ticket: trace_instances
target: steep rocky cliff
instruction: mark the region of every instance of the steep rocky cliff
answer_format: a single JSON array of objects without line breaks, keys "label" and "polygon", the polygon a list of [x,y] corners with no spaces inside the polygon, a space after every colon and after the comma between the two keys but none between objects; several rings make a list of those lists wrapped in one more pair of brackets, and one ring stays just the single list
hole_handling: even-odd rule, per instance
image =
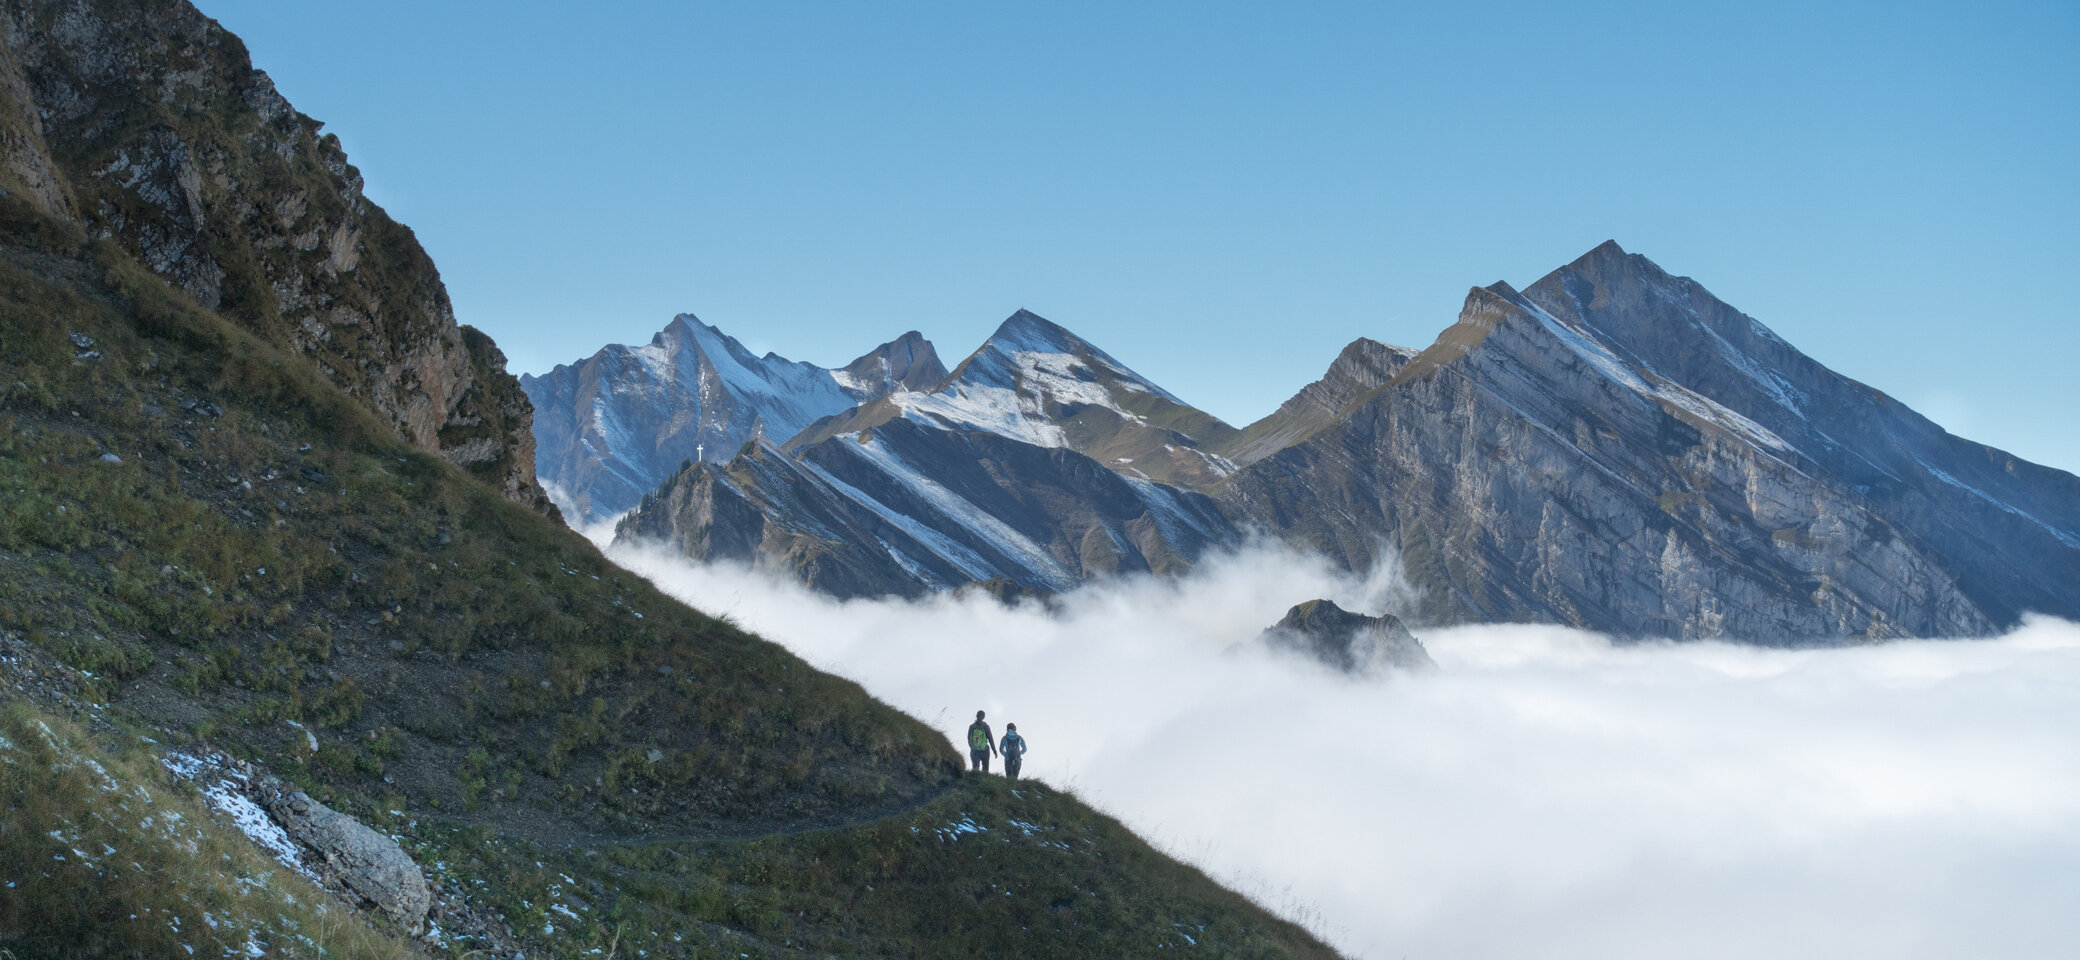
[{"label": "steep rocky cliff", "polygon": [[1691,279],[1671,276],[1648,259],[1608,242],[1527,288],[1523,296],[1566,323],[1590,332],[1628,362],[1661,373],[1759,424],[1812,462],[1808,474],[1837,488],[1852,491],[1888,522],[1909,534],[1989,619],[2005,628],[2029,611],[2080,619],[2080,477],[2032,463],[1991,447],[1956,437],[1884,392],[1834,372],[1801,352]]},{"label": "steep rocky cliff", "polygon": [[732,337],[688,314],[681,314],[644,346],[609,345],[585,360],[519,380],[535,407],[534,429],[539,477],[575,521],[600,521],[627,511],[691,459],[727,461],[749,442],[762,438],[780,443],[818,420],[895,390],[929,388],[947,374],[931,344],[914,331],[878,347],[840,369],[832,370],[774,355],[754,356]]},{"label": "steep rocky cliff", "polygon": [[7,51],[0,62],[0,187],[23,196],[40,209],[78,223],[92,236],[115,241],[197,302],[271,341],[310,357],[323,375],[373,410],[414,447],[444,456],[536,510],[551,510],[534,477],[529,405],[489,339],[458,325],[439,274],[412,234],[362,195],[362,179],[335,138],[292,107],[251,63],[242,42],[185,2],[103,3],[86,0],[0,0]]},{"label": "steep rocky cliff", "polygon": [[1243,469],[1215,490],[1239,514],[1358,569],[1395,555],[1424,599],[1409,613],[1426,622],[1559,621],[1632,636],[1726,637],[1765,642],[1982,634],[2013,623],[2025,608],[2070,614],[2080,605],[2080,539],[2074,519],[2080,480],[1950,437],[1878,393],[1828,371],[1697,287],[1607,243],[1521,294],[1503,283],[1471,291],[1457,323],[1328,427]]}]

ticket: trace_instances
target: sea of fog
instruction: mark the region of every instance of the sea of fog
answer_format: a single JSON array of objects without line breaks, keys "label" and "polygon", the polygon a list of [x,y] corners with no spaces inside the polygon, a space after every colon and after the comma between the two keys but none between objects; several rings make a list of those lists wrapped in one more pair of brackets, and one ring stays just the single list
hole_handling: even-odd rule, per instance
[{"label": "sea of fog", "polygon": [[1419,632],[1441,671],[1355,679],[1248,643],[1295,602],[1321,596],[1377,613],[1393,583],[1353,580],[1307,558],[1264,546],[1207,562],[1185,580],[1128,579],[1082,588],[1051,606],[1006,607],[984,598],[837,602],[737,567],[692,565],[663,551],[615,548],[613,559],[702,610],[728,616],[957,738],[978,708],[1017,725],[1031,745],[1025,773],[1072,789],[1163,848],[1310,928],[1355,958],[2070,957],[2080,936],[2080,625],[2042,618],[1993,640],[1897,642],[1855,649],[1788,651],[1710,643],[1617,645],[1595,635],[1551,626],[1473,627]]}]

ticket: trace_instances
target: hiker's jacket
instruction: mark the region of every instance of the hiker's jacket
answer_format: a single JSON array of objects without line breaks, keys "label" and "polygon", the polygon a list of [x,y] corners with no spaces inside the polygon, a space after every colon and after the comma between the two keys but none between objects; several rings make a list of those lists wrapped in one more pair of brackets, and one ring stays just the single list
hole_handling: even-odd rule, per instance
[{"label": "hiker's jacket", "polygon": [[1002,738],[1000,752],[1007,759],[1016,759],[1022,757],[1027,748],[1022,736],[1014,732],[1009,732]]}]

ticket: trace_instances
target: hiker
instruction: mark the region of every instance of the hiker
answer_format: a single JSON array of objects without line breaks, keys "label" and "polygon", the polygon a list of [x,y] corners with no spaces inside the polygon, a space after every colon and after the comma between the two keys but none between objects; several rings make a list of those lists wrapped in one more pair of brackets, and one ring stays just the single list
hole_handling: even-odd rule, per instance
[{"label": "hiker", "polygon": [[971,771],[978,770],[985,773],[989,772],[990,758],[996,750],[992,730],[984,720],[985,711],[977,710],[975,722],[968,728],[968,740],[971,750]]},{"label": "hiker", "polygon": [[1007,731],[1002,739],[1000,751],[1002,757],[1007,778],[1014,780],[1018,779],[1023,756],[1027,748],[1025,741],[1017,732],[1016,723],[1007,723]]}]

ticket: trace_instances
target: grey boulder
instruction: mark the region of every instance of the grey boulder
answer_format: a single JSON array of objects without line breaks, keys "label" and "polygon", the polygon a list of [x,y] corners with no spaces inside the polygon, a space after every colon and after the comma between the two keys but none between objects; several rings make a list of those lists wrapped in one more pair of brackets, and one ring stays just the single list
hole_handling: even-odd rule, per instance
[{"label": "grey boulder", "polygon": [[415,934],[422,928],[433,898],[419,866],[390,838],[318,802],[299,790],[262,797],[267,812],[300,844],[320,854],[325,865],[347,889],[375,904],[392,921]]}]

